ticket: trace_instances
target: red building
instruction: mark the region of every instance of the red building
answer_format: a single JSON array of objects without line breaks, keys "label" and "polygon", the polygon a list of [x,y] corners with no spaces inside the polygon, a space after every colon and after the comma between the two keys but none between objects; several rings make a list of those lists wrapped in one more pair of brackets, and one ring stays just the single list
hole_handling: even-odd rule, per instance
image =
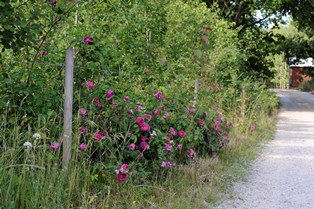
[{"label": "red building", "polygon": [[302,73],[303,70],[307,68],[314,68],[313,58],[309,58],[305,60],[300,60],[298,63],[290,65],[290,74],[289,85],[291,88],[295,88],[297,87],[304,82],[312,78]]}]

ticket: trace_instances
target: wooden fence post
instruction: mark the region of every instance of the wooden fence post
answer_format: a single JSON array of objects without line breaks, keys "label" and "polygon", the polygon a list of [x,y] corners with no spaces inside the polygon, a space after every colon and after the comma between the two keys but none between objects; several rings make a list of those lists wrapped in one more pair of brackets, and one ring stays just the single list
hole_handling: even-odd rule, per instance
[{"label": "wooden fence post", "polygon": [[63,148],[62,167],[63,169],[67,169],[71,156],[72,133],[72,123],[73,95],[73,80],[74,58],[74,48],[69,48],[66,50],[65,71],[64,92],[64,122],[63,126],[64,130],[63,141]]}]

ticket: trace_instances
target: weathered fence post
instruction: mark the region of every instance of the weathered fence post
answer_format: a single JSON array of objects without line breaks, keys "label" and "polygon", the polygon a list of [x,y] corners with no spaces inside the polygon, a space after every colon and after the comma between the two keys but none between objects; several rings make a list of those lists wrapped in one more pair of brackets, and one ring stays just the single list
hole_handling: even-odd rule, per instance
[{"label": "weathered fence post", "polygon": [[63,150],[62,167],[63,169],[67,169],[71,156],[72,133],[72,120],[73,98],[73,80],[74,58],[74,48],[68,48],[66,52],[65,69],[64,95],[64,122],[63,126],[64,130],[63,141]]}]

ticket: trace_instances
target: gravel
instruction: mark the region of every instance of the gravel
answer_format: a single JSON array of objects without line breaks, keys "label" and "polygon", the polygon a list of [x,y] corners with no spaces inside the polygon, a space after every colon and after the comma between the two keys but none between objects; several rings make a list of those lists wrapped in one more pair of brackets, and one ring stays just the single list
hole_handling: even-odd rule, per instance
[{"label": "gravel", "polygon": [[253,162],[252,169],[245,182],[240,182],[235,184],[229,197],[214,208],[219,209],[314,209],[314,96],[308,93],[301,92],[294,90],[274,90],[280,98],[281,107],[277,119],[277,130],[273,140],[264,145],[262,154]]}]

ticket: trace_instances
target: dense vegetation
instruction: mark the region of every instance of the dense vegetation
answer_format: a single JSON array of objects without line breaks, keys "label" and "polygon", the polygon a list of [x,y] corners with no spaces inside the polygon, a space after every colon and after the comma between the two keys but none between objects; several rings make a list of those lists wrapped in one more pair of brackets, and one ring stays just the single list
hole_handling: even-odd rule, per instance
[{"label": "dense vegetation", "polygon": [[[199,158],[206,157],[214,159],[220,156],[228,164],[231,157],[238,156],[235,150],[241,150],[247,141],[236,140],[249,137],[254,138],[254,134],[262,130],[259,126],[269,116],[274,112],[278,104],[277,98],[265,87],[273,77],[271,55],[282,52],[286,45],[282,37],[263,27],[266,22],[279,20],[289,6],[288,2],[279,2],[275,5],[264,4],[260,1],[244,1],[240,3],[218,4],[211,2],[158,0],[140,1],[106,0],[86,1],[55,0],[51,1],[0,1],[0,47],[2,52],[0,58],[0,108],[2,120],[0,130],[0,164],[0,208],[108,208],[152,207],[158,200],[159,185],[169,186],[175,182],[174,178],[184,178],[183,173],[187,166],[196,165]],[[69,168],[62,171],[61,164],[63,133],[63,115],[64,67],[65,53],[68,48],[75,48],[74,85],[74,110],[72,156]],[[165,192],[164,196],[170,195],[168,202],[159,202],[158,208],[173,202],[173,194]],[[256,19],[256,9],[262,10],[268,18]],[[133,206],[128,205],[135,198]],[[229,145],[238,149],[229,149]],[[298,12],[291,12],[298,17]],[[154,188],[153,192],[146,188]]]}]

